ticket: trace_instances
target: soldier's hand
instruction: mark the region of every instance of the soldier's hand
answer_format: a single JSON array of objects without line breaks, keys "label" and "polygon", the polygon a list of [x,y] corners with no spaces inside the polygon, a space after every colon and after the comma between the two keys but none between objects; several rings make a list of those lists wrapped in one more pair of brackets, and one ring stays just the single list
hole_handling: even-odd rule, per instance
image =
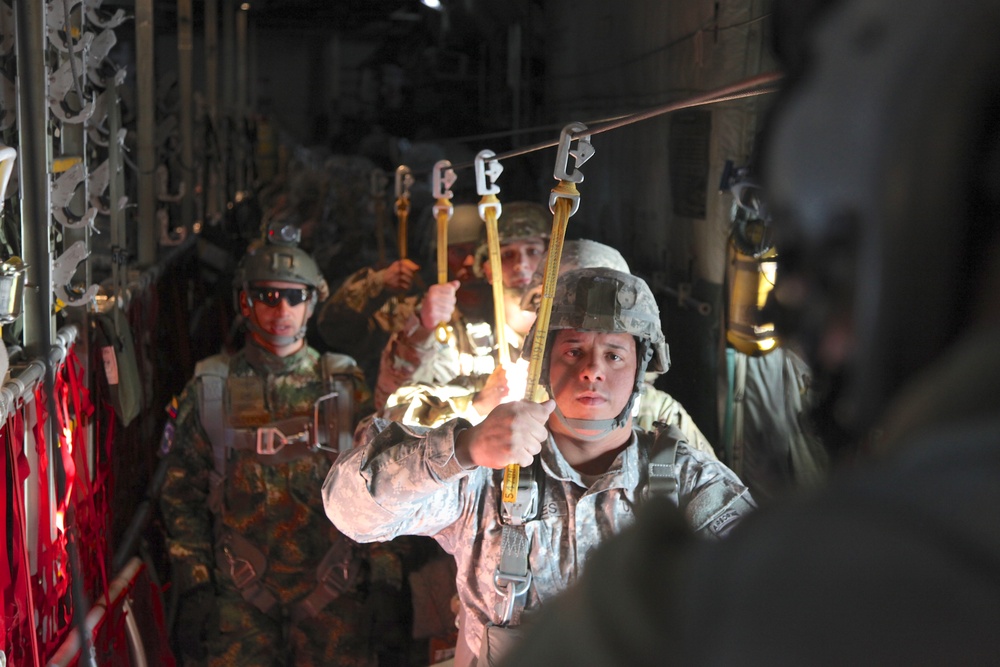
[{"label": "soldier's hand", "polygon": [[473,400],[473,406],[479,415],[487,415],[509,395],[509,389],[506,376],[506,372],[503,367],[498,365],[487,379],[484,387],[477,393]]},{"label": "soldier's hand", "polygon": [[414,273],[420,268],[417,264],[408,259],[400,259],[391,264],[383,270],[383,282],[386,287],[395,291],[404,291],[410,288],[413,282]]},{"label": "soldier's hand", "polygon": [[465,467],[482,466],[499,470],[512,462],[524,466],[530,466],[534,456],[540,452],[542,443],[548,438],[546,423],[555,406],[555,401],[549,400],[541,404],[523,400],[499,405],[479,425],[461,432],[456,440],[456,458]]},{"label": "soldier's hand", "polygon": [[455,280],[448,283],[432,285],[428,290],[421,305],[420,320],[423,327],[429,330],[434,329],[438,323],[450,321],[453,314],[457,300],[456,293],[460,285],[459,281]]}]

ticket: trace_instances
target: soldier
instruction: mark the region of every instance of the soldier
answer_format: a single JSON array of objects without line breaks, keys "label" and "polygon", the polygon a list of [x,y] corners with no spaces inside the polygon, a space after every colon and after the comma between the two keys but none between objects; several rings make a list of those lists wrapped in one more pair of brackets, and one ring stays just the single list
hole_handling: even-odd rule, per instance
[{"label": "soldier", "polygon": [[[460,634],[455,665],[488,665],[516,631],[522,611],[529,613],[567,587],[576,577],[592,549],[632,521],[634,508],[650,494],[670,496],[684,511],[693,528],[707,536],[722,536],[755,506],[743,484],[720,463],[689,447],[678,430],[671,428],[652,434],[632,429],[632,406],[638,397],[646,368],[663,373],[670,364],[655,302],[645,282],[628,274],[598,267],[565,274],[557,289],[542,374],[552,399],[541,404],[520,401],[499,405],[476,427],[459,418],[433,430],[376,419],[365,434],[361,446],[338,459],[322,488],[328,516],[342,531],[361,541],[387,540],[401,534],[431,534],[456,560]],[[501,502],[503,467],[520,463],[522,487],[515,502]]]},{"label": "soldier", "polygon": [[327,286],[314,261],[296,245],[299,238],[293,226],[269,230],[269,243],[251,249],[238,266],[234,286],[248,331],[246,346],[230,358],[221,354],[201,361],[177,403],[161,500],[174,585],[180,600],[174,637],[186,662],[208,659],[208,665],[335,665],[370,665],[374,659],[368,611],[380,590],[397,594],[402,578],[396,557],[386,550],[362,548],[331,527],[325,518],[317,491],[339,447],[350,447],[352,429],[359,409],[370,397],[353,359],[342,355],[321,355],[304,343],[306,323]]},{"label": "soldier", "polygon": [[[491,403],[483,409],[479,394],[487,382],[486,378],[471,378],[471,382],[467,380],[443,386],[419,384],[406,385],[390,396],[381,416],[387,419],[411,425],[438,426],[455,417],[461,417],[477,425],[493,407],[503,401],[521,396],[511,395],[507,383],[495,386]],[[674,425],[684,433],[690,446],[716,459],[715,451],[681,403],[665,392],[654,388],[651,377],[645,377],[642,393],[637,403],[634,425],[644,430],[652,431],[656,422]],[[604,244],[589,240],[571,240],[564,243],[559,269],[561,275],[580,268],[609,268],[628,273],[630,269],[626,261],[617,250]],[[534,317],[541,298],[546,258],[544,254],[522,295],[519,310]],[[526,366],[526,359],[522,358],[521,363]],[[655,379],[656,374],[646,374]]]},{"label": "soldier", "polygon": [[[480,415],[486,415],[506,392],[505,369],[498,368],[495,357],[495,340],[491,314],[476,318],[456,307],[459,282],[453,281],[447,284],[431,286],[421,303],[418,316],[414,316],[404,329],[394,336],[384,350],[376,392],[376,407],[381,408],[400,387],[415,383],[436,386],[446,385],[460,378],[476,391],[475,400]],[[530,202],[514,202],[505,205],[498,223],[504,291],[504,305],[507,323],[506,337],[516,357],[524,337],[534,320],[534,313],[525,313],[521,308],[521,299],[545,251],[551,227],[551,216],[543,205]],[[473,266],[476,274],[492,282],[495,274],[489,265],[485,227],[483,227]],[[434,338],[434,330],[438,322],[450,322],[453,339],[443,343]]]},{"label": "soldier", "polygon": [[377,377],[380,355],[392,332],[399,329],[416,308],[416,298],[404,296],[419,278],[419,266],[410,259],[399,259],[382,269],[366,267],[349,276],[330,298],[321,304],[315,321],[315,335],[326,349],[350,355],[357,360],[365,375],[366,382],[373,387]]},{"label": "soldier", "polygon": [[[714,449],[682,404],[669,394],[652,386],[657,374],[648,373],[644,379],[643,388],[637,403],[634,425],[643,430],[654,431],[657,423],[674,425],[686,436],[689,446],[703,452],[713,458],[717,458]],[[630,269],[626,261],[617,250],[609,246],[590,240],[565,241],[560,263],[560,275],[581,268],[605,267],[628,273]],[[545,258],[543,257],[522,299],[522,310],[536,312],[540,301],[543,286]]]}]

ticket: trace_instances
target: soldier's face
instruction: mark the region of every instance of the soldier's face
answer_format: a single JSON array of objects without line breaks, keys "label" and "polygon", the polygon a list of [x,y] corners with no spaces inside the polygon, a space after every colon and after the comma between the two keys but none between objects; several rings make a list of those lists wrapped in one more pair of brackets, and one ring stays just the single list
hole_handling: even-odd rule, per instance
[{"label": "soldier's face", "polygon": [[466,282],[476,278],[473,271],[474,257],[476,242],[449,244],[447,257],[450,276],[462,282]]},{"label": "soldier's face", "polygon": [[[249,304],[246,293],[240,306],[244,317],[251,319],[264,331],[272,335],[292,337],[298,333],[309,315],[310,299],[293,304],[289,301],[297,301],[303,287],[303,284],[281,281],[257,282],[250,286],[250,295]],[[274,345],[258,338],[258,344],[273,351]],[[289,290],[296,298],[290,298],[282,294],[281,290]],[[258,292],[269,292],[263,299]],[[264,301],[271,301],[274,305],[270,305]],[[258,337],[252,331],[251,336]]]},{"label": "soldier's face", "polygon": [[[500,251],[504,287],[512,290],[523,291],[530,283],[533,275],[546,249],[544,241],[540,239],[529,239],[512,241],[501,246]],[[492,283],[493,277],[492,268],[488,260],[483,266],[488,281]]]},{"label": "soldier's face", "polygon": [[628,333],[602,333],[571,330],[559,330],[554,337],[549,361],[550,381],[554,399],[564,415],[571,419],[610,419],[616,417],[629,401],[634,385],[637,365],[635,339]]}]

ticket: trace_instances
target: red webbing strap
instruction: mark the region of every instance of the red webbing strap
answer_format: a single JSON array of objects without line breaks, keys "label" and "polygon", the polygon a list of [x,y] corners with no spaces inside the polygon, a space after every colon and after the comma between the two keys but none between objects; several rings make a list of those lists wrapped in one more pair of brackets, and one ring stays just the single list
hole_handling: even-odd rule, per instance
[{"label": "red webbing strap", "polygon": [[[16,493],[17,485],[17,478],[13,448],[10,444],[6,426],[0,430],[0,458],[2,458],[2,471],[0,471],[0,495],[3,499],[3,505],[4,511],[0,511],[0,534],[6,542],[8,534],[7,515],[6,508],[14,506],[18,497],[11,495]],[[6,651],[8,647],[8,635],[7,624],[10,617],[8,613],[13,601],[12,579],[15,560],[11,556],[11,552],[18,548],[16,536],[10,549],[6,548],[0,550],[0,612],[3,622],[0,626],[0,650]],[[12,480],[9,489],[7,479]],[[17,515],[16,509],[12,514]]]},{"label": "red webbing strap", "polygon": [[[65,492],[61,497],[56,493],[54,497],[54,505],[50,502],[49,467],[46,426],[50,418],[43,384],[36,388],[32,405],[36,416],[33,431],[39,464],[38,481],[38,503],[37,576],[33,578],[33,596],[38,616],[42,656],[53,655],[70,629],[73,610],[71,597],[64,523],[65,519]],[[65,485],[67,491],[72,488],[73,482],[70,470],[66,470]],[[64,451],[58,451],[56,455],[64,457]]]},{"label": "red webbing strap", "polygon": [[[74,519],[73,533],[79,544],[87,546],[79,550],[80,556],[81,574],[99,574],[100,582],[84,580],[85,588],[94,600],[109,588],[107,551],[108,533],[107,525],[110,515],[108,500],[111,496],[105,485],[105,476],[103,472],[108,466],[97,465],[97,473],[92,484],[87,451],[85,445],[91,417],[94,411],[89,392],[85,385],[83,367],[73,348],[70,348],[65,362],[56,378],[56,392],[62,449],[69,452],[79,474],[75,476],[74,493],[65,499],[73,503]],[[73,413],[68,412],[72,400]]]},{"label": "red webbing strap", "polygon": [[23,403],[18,402],[16,409],[9,413],[7,421],[3,426],[7,464],[4,471],[4,478],[12,480],[6,498],[10,503],[13,523],[11,532],[10,589],[5,592],[3,601],[4,629],[4,644],[9,664],[41,666],[37,634],[34,627],[35,606],[33,601],[28,543],[26,533],[27,521],[24,503],[24,493],[25,483],[30,474],[30,466],[24,453],[24,433]]}]

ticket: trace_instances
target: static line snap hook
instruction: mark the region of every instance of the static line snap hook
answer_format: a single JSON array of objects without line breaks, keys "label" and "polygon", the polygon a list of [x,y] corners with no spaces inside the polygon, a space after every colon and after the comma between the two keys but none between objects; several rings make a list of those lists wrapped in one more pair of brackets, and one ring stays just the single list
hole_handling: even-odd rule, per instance
[{"label": "static line snap hook", "polygon": [[491,194],[495,195],[499,193],[500,189],[496,182],[503,170],[503,167],[499,160],[493,159],[496,155],[492,150],[484,149],[479,152],[475,158],[474,164],[476,176],[477,192],[480,196]]},{"label": "static line snap hook", "polygon": [[450,189],[457,178],[450,161],[446,160],[440,160],[433,166],[432,179],[432,197],[437,200],[440,199],[450,199],[454,196]]},{"label": "static line snap hook", "polygon": [[[588,128],[581,122],[574,122],[565,126],[561,132],[554,174],[555,180],[567,181],[578,183],[583,182],[584,176],[577,168],[581,166],[593,156],[595,151],[591,143],[589,134],[583,134]],[[574,168],[570,172],[569,165],[569,157],[574,157]],[[581,135],[574,146],[573,147],[574,135]]]},{"label": "static line snap hook", "polygon": [[411,188],[414,182],[411,169],[405,165],[399,165],[395,172],[395,194],[398,199],[402,197],[409,198]]}]

